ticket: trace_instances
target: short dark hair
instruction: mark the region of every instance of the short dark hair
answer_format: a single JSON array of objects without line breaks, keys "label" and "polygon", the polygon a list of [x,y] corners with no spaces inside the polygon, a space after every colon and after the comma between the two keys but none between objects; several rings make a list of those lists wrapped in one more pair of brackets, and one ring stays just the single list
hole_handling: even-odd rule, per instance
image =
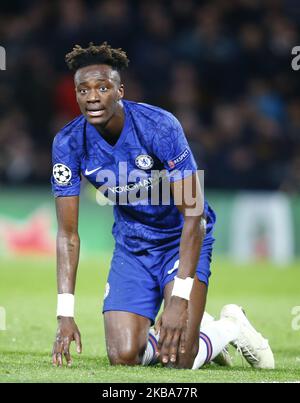
[{"label": "short dark hair", "polygon": [[76,72],[80,68],[95,64],[106,64],[110,66],[115,70],[119,72],[123,70],[128,67],[129,61],[125,51],[120,48],[116,49],[112,48],[107,42],[103,42],[102,44],[98,45],[94,45],[94,43],[90,42],[88,47],[83,48],[79,45],[75,45],[72,51],[66,54],[65,59],[68,66],[71,71]]}]

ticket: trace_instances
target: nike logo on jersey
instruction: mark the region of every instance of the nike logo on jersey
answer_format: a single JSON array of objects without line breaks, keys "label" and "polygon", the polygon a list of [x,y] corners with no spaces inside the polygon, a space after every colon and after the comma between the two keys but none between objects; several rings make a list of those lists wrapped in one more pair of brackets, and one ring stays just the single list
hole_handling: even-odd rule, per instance
[{"label": "nike logo on jersey", "polygon": [[94,169],[90,171],[87,169],[85,169],[85,174],[86,176],[90,175],[95,172],[102,168],[102,166],[99,167]]}]

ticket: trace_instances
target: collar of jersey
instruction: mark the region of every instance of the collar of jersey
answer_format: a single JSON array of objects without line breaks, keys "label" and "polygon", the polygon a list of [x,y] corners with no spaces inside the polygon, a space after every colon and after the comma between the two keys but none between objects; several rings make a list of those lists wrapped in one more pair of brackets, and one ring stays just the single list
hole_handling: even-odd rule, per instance
[{"label": "collar of jersey", "polygon": [[124,108],[124,112],[125,116],[124,125],[120,135],[117,141],[114,145],[110,145],[101,135],[94,126],[87,122],[87,135],[91,135],[101,142],[102,145],[109,150],[112,150],[118,147],[123,143],[127,136],[129,130],[128,130],[130,122],[129,111],[128,113],[126,102],[122,102]]}]

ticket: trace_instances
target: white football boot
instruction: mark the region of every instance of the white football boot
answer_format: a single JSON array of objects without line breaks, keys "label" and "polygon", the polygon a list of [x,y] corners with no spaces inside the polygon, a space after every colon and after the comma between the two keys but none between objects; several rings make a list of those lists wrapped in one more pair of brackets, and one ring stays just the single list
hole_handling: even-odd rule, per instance
[{"label": "white football boot", "polygon": [[223,307],[220,314],[220,318],[225,318],[234,322],[239,328],[239,334],[235,341],[230,342],[243,356],[252,367],[263,369],[274,369],[275,367],[274,356],[267,340],[259,333],[258,333],[250,323],[241,307],[234,304],[228,304]]}]

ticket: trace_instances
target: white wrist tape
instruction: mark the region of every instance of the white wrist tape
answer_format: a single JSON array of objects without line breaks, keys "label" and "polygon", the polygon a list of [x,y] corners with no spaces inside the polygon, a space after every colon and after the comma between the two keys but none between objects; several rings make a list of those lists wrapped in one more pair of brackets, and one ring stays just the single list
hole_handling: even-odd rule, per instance
[{"label": "white wrist tape", "polygon": [[171,296],[177,296],[187,300],[191,299],[190,298],[190,294],[192,289],[193,283],[193,278],[189,277],[182,279],[175,276],[174,280],[174,284]]},{"label": "white wrist tape", "polygon": [[62,294],[58,294],[57,299],[57,316],[70,317],[74,317],[74,305],[75,299],[73,294],[64,293]]}]

